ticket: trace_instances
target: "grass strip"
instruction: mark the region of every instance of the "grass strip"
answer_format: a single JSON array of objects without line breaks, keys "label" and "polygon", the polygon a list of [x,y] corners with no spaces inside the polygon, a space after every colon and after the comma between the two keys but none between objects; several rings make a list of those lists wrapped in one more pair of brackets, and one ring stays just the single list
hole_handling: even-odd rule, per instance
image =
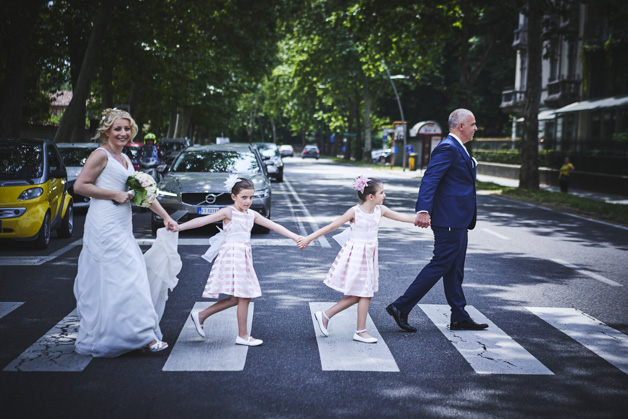
[{"label": "grass strip", "polygon": [[550,208],[560,211],[567,212],[587,217],[628,226],[628,205],[616,204],[595,200],[574,195],[540,189],[529,189],[508,187],[489,182],[482,182],[478,181],[476,185],[476,190],[494,191],[499,192],[502,196],[516,200]]}]

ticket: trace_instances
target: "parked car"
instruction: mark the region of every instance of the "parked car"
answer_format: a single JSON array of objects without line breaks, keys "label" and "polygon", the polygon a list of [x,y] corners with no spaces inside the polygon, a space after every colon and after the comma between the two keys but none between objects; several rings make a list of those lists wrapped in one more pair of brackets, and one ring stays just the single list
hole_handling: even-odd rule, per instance
[{"label": "parked car", "polygon": [[[256,187],[251,208],[269,219],[271,214],[271,183],[263,168],[262,157],[255,146],[242,143],[225,143],[227,144],[194,145],[187,148],[179,154],[167,171],[159,186],[160,193],[158,199],[161,204],[176,221],[183,222],[201,216],[214,213],[224,207],[234,205],[230,193],[223,184],[230,175],[235,174],[251,180]],[[162,218],[152,213],[151,226],[154,235],[163,224]],[[267,233],[268,229],[257,227],[253,231]]]},{"label": "parked car", "polygon": [[50,140],[2,139],[0,143],[0,239],[14,239],[22,241],[31,241],[34,248],[43,249],[48,247],[51,235],[51,230],[56,229],[58,237],[71,237],[73,233],[73,200],[68,190],[67,173],[58,150],[54,143]]},{"label": "parked car", "polygon": [[140,171],[140,159],[142,148],[145,145],[142,143],[129,143],[124,146],[124,151],[131,160],[134,167],[135,171]]},{"label": "parked car", "polygon": [[174,160],[180,153],[182,151],[191,144],[189,139],[185,138],[163,138],[158,145],[160,151],[163,159],[166,164],[171,164]]},{"label": "parked car", "polygon": [[279,147],[279,151],[282,157],[294,157],[294,151],[292,146],[290,145],[280,145]]},{"label": "parked car", "polygon": [[266,167],[267,172],[270,177],[278,182],[283,182],[283,175],[284,167],[282,157],[276,144],[272,143],[253,143],[257,148],[261,155],[263,162]]},{"label": "parked car", "polygon": [[68,190],[72,196],[74,208],[85,208],[89,206],[90,201],[90,197],[85,197],[74,192],[74,184],[86,161],[89,156],[98,146],[98,144],[93,142],[86,143],[55,143],[62,157],[67,172]]},{"label": "parked car", "polygon": [[392,149],[380,149],[378,150],[373,150],[371,151],[372,161],[374,163],[389,163],[391,158],[392,153]]},{"label": "parked car", "polygon": [[303,159],[308,158],[315,158],[318,160],[320,156],[320,152],[317,146],[315,145],[306,145],[302,152],[302,157]]}]

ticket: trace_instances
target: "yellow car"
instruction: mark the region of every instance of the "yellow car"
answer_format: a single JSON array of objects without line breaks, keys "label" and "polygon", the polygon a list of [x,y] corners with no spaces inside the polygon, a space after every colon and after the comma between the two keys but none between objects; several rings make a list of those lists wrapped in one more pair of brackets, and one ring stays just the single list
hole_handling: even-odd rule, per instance
[{"label": "yellow car", "polygon": [[71,237],[73,233],[73,201],[68,191],[67,174],[60,155],[53,141],[47,140],[0,139],[0,239],[13,239],[33,242],[34,248],[46,249],[50,241],[51,230],[56,229],[58,237]]}]

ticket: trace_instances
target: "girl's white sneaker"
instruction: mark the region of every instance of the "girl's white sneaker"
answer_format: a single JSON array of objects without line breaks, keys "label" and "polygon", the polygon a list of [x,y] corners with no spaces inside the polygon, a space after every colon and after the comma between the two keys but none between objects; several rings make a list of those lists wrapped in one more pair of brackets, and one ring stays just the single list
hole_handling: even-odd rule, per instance
[{"label": "girl's white sneaker", "polygon": [[238,345],[251,346],[257,346],[262,345],[263,341],[263,340],[253,338],[250,335],[248,339],[244,339],[239,336],[238,336],[235,343]]},{"label": "girl's white sneaker", "polygon": [[205,337],[206,335],[204,331],[203,325],[200,322],[199,316],[198,312],[191,312],[190,316],[193,322],[197,332],[201,337]]},{"label": "girl's white sneaker", "polygon": [[358,334],[360,333],[368,331],[365,329],[364,330],[360,330],[356,331],[353,337],[353,340],[356,341],[364,343],[377,343],[378,339],[373,337],[365,338],[362,337]]},{"label": "girl's white sneaker", "polygon": [[314,315],[319,327],[321,331],[324,336],[328,337],[329,335],[328,329],[324,326],[323,317],[324,316],[329,322],[329,318],[324,314],[324,311],[318,311]]}]

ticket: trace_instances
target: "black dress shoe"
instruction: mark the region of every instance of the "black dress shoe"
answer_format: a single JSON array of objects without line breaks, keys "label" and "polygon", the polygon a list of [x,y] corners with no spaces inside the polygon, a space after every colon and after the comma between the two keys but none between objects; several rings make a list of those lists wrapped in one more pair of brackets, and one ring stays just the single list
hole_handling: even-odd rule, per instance
[{"label": "black dress shoe", "polygon": [[407,315],[401,313],[393,304],[389,304],[386,308],[387,313],[391,315],[394,319],[400,328],[408,332],[416,332],[417,330],[416,328],[408,324]]},{"label": "black dress shoe", "polygon": [[470,318],[459,322],[451,323],[450,326],[450,330],[482,330],[488,328],[488,324],[480,324],[476,323],[473,319]]}]

